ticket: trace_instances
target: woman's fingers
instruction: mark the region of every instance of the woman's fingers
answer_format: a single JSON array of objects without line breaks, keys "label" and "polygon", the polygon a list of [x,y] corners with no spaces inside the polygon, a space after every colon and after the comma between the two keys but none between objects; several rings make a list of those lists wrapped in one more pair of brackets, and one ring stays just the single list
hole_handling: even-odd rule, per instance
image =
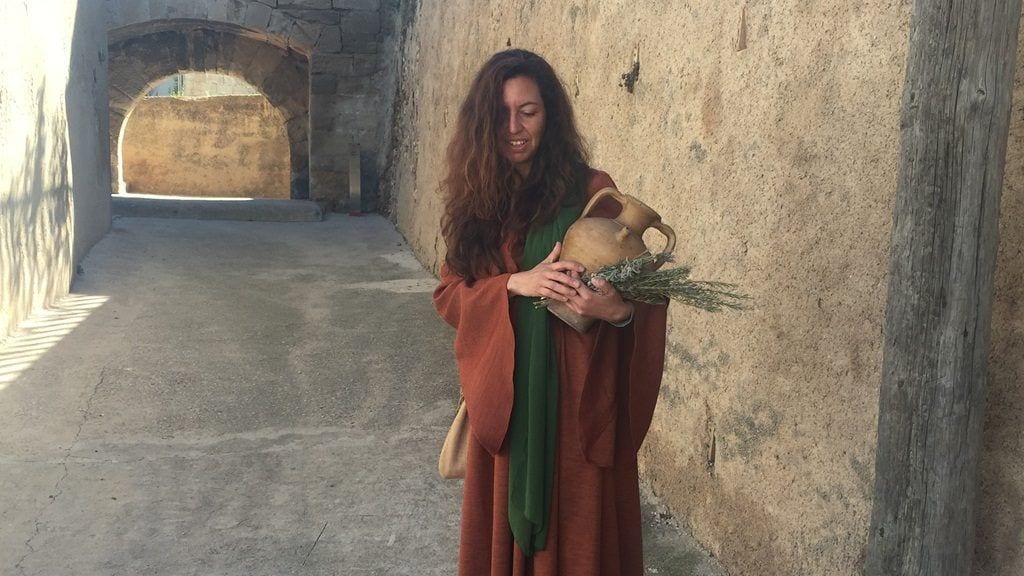
[{"label": "woman's fingers", "polygon": [[623,303],[621,296],[615,288],[613,284],[599,277],[595,277],[590,281],[595,290],[587,288],[580,288],[566,303],[574,312],[586,316],[604,319],[617,318],[622,307]]},{"label": "woman's fingers", "polygon": [[578,276],[585,270],[580,263],[572,261],[556,261],[562,250],[560,241],[554,247],[546,259],[527,272],[520,272],[511,275],[508,284],[509,291],[514,295],[527,296],[537,296],[553,298],[564,302],[575,294],[583,286]]},{"label": "woman's fingers", "polygon": [[576,288],[573,286],[564,282],[568,277],[560,275],[562,277],[550,279],[543,287],[550,293],[546,296],[550,297],[554,296],[561,301],[565,301],[572,297],[576,294]]},{"label": "woman's fingers", "polygon": [[558,270],[563,272],[581,274],[584,270],[583,266],[579,263],[574,261],[570,261],[559,261],[546,264],[553,269]]},{"label": "woman's fingers", "polygon": [[567,307],[574,312],[583,316],[586,316],[584,309],[579,305],[579,300],[575,298],[571,298],[565,302]]},{"label": "woman's fingers", "polygon": [[547,264],[552,266],[559,270],[571,270],[583,273],[583,266],[577,262],[571,261],[557,261],[562,251],[562,242],[556,242],[552,250],[549,254],[538,266]]},{"label": "woman's fingers", "polygon": [[549,255],[544,259],[543,263],[553,263],[557,260],[559,255],[561,251],[561,242],[556,242],[556,243]]}]

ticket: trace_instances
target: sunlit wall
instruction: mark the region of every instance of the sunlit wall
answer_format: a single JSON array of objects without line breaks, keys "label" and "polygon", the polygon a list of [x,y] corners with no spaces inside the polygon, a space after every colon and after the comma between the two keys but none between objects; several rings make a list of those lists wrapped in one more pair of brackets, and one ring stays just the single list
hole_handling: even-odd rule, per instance
[{"label": "sunlit wall", "polygon": [[110,228],[109,197],[101,192],[109,190],[106,112],[106,49],[104,12],[85,1],[80,12],[79,0],[53,0],[46,2],[0,3],[0,32],[6,45],[0,64],[0,186],[0,340],[31,312],[53,302],[69,290],[77,260]]},{"label": "sunlit wall", "polygon": [[[672,2],[620,0],[512,3],[498,0],[409,0],[415,11],[405,32],[389,179],[392,215],[422,261],[437,270],[445,249],[439,233],[444,152],[464,95],[477,67],[492,53],[512,45],[545,54],[564,81],[596,166],[608,172],[622,191],[640,197],[676,229],[678,261],[692,266],[695,277],[738,283],[754,297],[754,309],[740,314],[708,314],[681,306],[670,306],[666,373],[659,404],[641,456],[642,474],[692,533],[737,576],[850,575],[861,573],[871,511],[890,235],[899,156],[900,107],[910,30],[911,2]],[[1024,36],[1020,39],[1000,227],[987,412],[981,461],[976,576],[1024,575],[1024,271]]]}]

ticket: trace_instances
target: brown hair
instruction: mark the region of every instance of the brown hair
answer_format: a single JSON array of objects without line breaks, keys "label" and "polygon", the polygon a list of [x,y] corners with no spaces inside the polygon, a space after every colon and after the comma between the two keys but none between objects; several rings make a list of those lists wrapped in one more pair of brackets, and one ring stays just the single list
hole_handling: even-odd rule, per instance
[{"label": "brown hair", "polygon": [[[454,135],[447,149],[447,172],[442,184],[445,202],[442,232],[447,245],[446,263],[449,269],[469,281],[505,270],[500,251],[503,241],[524,234],[532,225],[545,223],[554,217],[562,205],[581,200],[572,196],[579,188],[576,184],[580,168],[586,166],[588,152],[576,127],[573,111],[564,87],[552,68],[543,58],[527,50],[513,49],[497,53],[488,60],[477,74],[460,109]],[[503,103],[504,81],[516,77],[528,77],[537,83],[545,111],[545,128],[528,174],[524,180],[500,153],[499,134],[506,112]]]}]

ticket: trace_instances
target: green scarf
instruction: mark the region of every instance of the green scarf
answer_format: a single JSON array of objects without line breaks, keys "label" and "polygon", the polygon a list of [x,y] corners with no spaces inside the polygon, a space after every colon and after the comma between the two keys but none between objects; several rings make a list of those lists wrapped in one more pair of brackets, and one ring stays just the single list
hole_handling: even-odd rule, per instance
[{"label": "green scarf", "polygon": [[[516,297],[515,302],[516,325],[515,339],[514,400],[509,431],[509,491],[508,518],[514,539],[525,555],[530,556],[546,546],[556,452],[558,400],[558,369],[550,326],[550,316],[546,309],[535,307],[535,297]],[[544,260],[569,227],[581,215],[581,206],[565,206],[553,221],[532,230],[527,234],[520,270],[529,270]]]}]

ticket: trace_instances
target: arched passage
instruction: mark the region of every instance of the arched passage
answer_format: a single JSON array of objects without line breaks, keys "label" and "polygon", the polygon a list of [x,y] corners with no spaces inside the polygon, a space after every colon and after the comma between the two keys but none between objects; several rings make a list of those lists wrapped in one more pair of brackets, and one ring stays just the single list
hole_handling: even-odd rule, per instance
[{"label": "arched passage", "polygon": [[125,122],[120,144],[120,173],[127,192],[158,195],[279,199],[290,199],[290,158],[288,138],[281,112],[250,85],[232,76],[212,73],[182,73],[168,78],[138,101]]},{"label": "arched passage", "polygon": [[111,174],[115,192],[122,191],[119,147],[127,120],[136,103],[156,81],[181,71],[215,72],[239,77],[258,89],[283,116],[288,137],[291,169],[291,198],[299,199],[309,198],[309,55],[288,46],[283,39],[232,24],[193,20],[163,20],[126,26],[111,31],[108,36],[109,46]]}]

